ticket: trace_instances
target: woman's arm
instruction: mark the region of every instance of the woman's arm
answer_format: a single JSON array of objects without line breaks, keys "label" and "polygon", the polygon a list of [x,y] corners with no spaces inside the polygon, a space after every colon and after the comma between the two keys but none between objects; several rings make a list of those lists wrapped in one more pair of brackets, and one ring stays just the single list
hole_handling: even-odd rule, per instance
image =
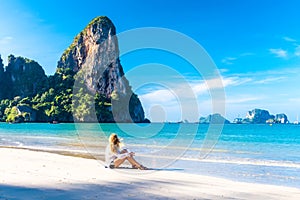
[{"label": "woman's arm", "polygon": [[116,154],[116,156],[118,159],[122,159],[130,156],[130,153],[119,153],[121,154]]},{"label": "woman's arm", "polygon": [[131,157],[135,155],[133,151],[132,153],[129,149],[123,149],[120,153],[116,154],[116,157],[120,159],[122,159],[126,157]]}]

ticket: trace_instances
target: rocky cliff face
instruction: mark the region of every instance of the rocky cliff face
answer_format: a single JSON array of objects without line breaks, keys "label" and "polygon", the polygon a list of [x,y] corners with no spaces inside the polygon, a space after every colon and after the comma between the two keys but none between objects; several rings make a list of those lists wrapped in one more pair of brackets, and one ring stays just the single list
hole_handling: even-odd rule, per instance
[{"label": "rocky cliff face", "polygon": [[136,95],[132,93],[128,80],[124,77],[124,73],[119,58],[119,53],[118,42],[116,36],[116,30],[110,19],[106,17],[97,17],[89,23],[87,27],[75,37],[74,41],[61,57],[58,63],[58,67],[57,71],[65,71],[63,69],[72,69],[74,73],[81,76],[74,76],[81,79],[82,79],[89,91],[105,96],[107,98],[112,99],[112,109],[114,116],[114,120],[118,122],[142,122],[144,119],[144,112],[140,102]]},{"label": "rocky cliff face", "polygon": [[274,116],[269,114],[270,113],[266,110],[259,109],[255,109],[251,111],[248,111],[246,117],[245,121],[250,122],[248,123],[252,123],[261,124],[266,123],[266,121],[270,119],[274,119]]},{"label": "rocky cliff face", "polygon": [[248,111],[245,119],[243,119],[243,123],[253,123],[257,124],[274,123],[283,123],[281,124],[289,123],[287,116],[283,113],[279,114],[276,114],[276,116],[269,114],[269,111],[260,109],[255,109],[251,111]]},{"label": "rocky cliff face", "polygon": [[[4,86],[4,68],[3,61],[1,57],[1,54],[0,57],[0,84],[2,88]],[[0,93],[0,99],[3,99],[5,95],[4,94],[3,88],[2,90],[1,88]]]},{"label": "rocky cliff face", "polygon": [[3,63],[0,67],[0,76],[2,82],[1,87],[1,99],[6,98],[11,99],[19,95],[21,98],[27,97],[31,97],[35,95],[39,92],[46,90],[48,86],[48,80],[42,67],[35,61],[20,57],[15,57],[11,54],[8,58],[8,67],[7,65],[4,72],[3,67]]},{"label": "rocky cliff face", "polygon": [[4,68],[3,61],[1,57],[1,53],[0,55],[0,74],[1,76],[4,72]]},{"label": "rocky cliff face", "polygon": [[281,124],[289,123],[287,116],[283,113],[279,114],[276,114],[275,121],[277,123],[283,123]]}]

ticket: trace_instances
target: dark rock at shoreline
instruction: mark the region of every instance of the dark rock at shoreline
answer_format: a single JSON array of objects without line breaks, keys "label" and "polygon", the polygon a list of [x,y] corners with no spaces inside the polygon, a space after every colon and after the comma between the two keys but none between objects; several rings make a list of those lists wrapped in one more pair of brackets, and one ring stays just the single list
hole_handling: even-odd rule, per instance
[{"label": "dark rock at shoreline", "polygon": [[36,110],[35,110],[28,106],[24,105],[19,105],[21,106],[17,106],[18,112],[21,113],[19,114],[24,116],[24,121],[31,122],[35,122],[37,120],[36,117]]}]

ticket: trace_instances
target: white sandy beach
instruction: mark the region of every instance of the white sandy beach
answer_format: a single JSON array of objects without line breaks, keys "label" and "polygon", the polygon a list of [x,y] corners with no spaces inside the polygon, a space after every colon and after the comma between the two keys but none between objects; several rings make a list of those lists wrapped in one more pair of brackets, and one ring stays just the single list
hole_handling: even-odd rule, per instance
[{"label": "white sandy beach", "polygon": [[[24,200],[41,199],[76,199],[80,200],[85,199],[290,199],[300,199],[300,189],[287,187],[268,185],[237,182],[224,179],[183,173],[184,171],[153,170],[144,172],[139,170],[129,169],[106,169],[99,161],[95,160],[61,155],[50,153],[16,149],[0,148],[0,199],[20,199]],[[125,175],[130,170],[130,175]]]}]

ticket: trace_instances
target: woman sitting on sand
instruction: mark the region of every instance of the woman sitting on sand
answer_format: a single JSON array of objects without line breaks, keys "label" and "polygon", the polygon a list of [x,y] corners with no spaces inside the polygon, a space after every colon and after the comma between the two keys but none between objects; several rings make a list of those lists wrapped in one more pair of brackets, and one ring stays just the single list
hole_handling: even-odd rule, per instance
[{"label": "woman sitting on sand", "polygon": [[133,157],[136,154],[133,152],[131,152],[127,149],[121,149],[121,143],[118,137],[115,133],[112,133],[109,138],[109,143],[110,155],[110,163],[109,167],[112,168],[116,168],[120,166],[125,160],[128,160],[134,169],[135,168],[142,170],[145,170],[149,168],[147,168],[136,161]]}]

